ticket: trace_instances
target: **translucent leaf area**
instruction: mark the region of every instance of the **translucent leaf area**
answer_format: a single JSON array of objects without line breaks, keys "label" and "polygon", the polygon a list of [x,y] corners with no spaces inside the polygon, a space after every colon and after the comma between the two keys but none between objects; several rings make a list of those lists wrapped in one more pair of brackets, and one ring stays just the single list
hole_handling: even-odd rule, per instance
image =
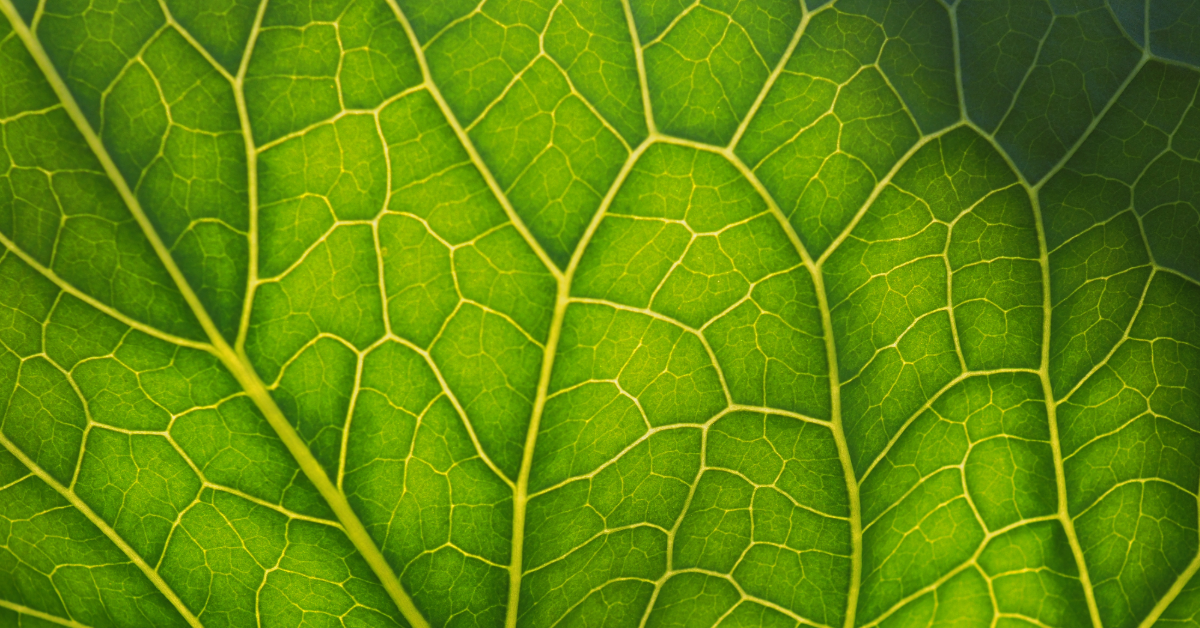
[{"label": "translucent leaf area", "polygon": [[1200,2],[1176,0],[0,0],[0,628],[741,628],[1200,628]]}]

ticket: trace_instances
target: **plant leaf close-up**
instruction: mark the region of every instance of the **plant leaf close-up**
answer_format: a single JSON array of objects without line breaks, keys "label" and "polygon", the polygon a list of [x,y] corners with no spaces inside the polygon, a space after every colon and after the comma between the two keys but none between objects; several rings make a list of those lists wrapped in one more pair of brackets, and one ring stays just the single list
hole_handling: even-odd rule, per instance
[{"label": "plant leaf close-up", "polygon": [[1177,0],[0,0],[0,628],[711,627],[1199,628],[1200,608],[1200,2]]}]

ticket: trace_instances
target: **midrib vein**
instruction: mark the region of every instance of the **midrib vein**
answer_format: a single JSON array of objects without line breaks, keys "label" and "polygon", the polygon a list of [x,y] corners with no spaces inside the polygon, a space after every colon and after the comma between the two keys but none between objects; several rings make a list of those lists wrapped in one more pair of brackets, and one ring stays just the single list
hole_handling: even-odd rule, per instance
[{"label": "midrib vein", "polygon": [[[227,343],[170,254],[127,183],[38,40],[27,28],[10,0],[0,0],[0,8],[62,103],[65,109],[140,227],[208,337],[215,354],[239,382],[283,442],[300,467],[331,507],[352,543],[372,569],[405,618],[416,628],[425,628],[429,625],[418,611],[391,568],[342,493],[333,484],[281,410],[277,406],[253,368]],[[141,567],[146,575],[190,623],[197,628],[201,625],[157,572],[144,563],[106,523],[102,529]],[[71,502],[99,526],[104,522],[76,498]],[[4,438],[1,443],[12,449]]]}]

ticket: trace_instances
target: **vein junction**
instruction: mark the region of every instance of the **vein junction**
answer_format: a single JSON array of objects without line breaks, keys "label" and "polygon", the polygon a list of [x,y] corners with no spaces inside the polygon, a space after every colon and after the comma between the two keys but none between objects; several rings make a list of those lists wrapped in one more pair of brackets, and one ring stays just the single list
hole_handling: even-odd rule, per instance
[{"label": "vein junction", "polygon": [[0,523],[10,531],[0,546],[0,623],[46,621],[68,626],[457,625],[793,625],[1144,626],[1185,617],[1197,601],[1200,422],[1200,256],[1196,190],[1198,55],[1173,28],[1100,6],[1064,15],[1030,1],[1024,22],[976,4],[680,2],[342,0],[235,2],[220,10],[181,0],[141,0],[112,8],[0,0],[0,204],[0,399]]}]

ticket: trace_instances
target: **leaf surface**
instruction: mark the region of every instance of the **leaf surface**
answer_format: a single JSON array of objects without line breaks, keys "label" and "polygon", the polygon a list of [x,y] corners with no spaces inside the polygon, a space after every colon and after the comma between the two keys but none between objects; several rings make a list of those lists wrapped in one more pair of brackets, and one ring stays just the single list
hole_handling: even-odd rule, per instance
[{"label": "leaf surface", "polygon": [[1200,626],[1200,59],[1200,12],[1186,0],[836,0],[483,0],[95,0],[0,0],[0,626],[109,628],[704,626],[1131,628]]}]

